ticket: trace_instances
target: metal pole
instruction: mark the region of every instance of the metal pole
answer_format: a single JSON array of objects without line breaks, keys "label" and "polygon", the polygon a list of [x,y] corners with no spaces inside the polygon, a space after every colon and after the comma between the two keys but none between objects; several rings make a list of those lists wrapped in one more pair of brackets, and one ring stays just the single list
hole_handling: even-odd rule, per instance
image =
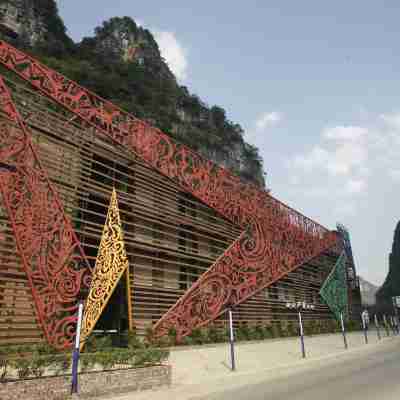
[{"label": "metal pole", "polygon": [[380,330],[379,326],[379,322],[378,320],[377,315],[376,313],[374,317],[375,323],[377,334],[378,340],[381,340]]},{"label": "metal pole", "polygon": [[362,314],[361,315],[361,316],[363,327],[364,336],[365,340],[365,344],[368,344],[368,339],[366,327],[366,323]]},{"label": "metal pole", "polygon": [[345,328],[344,324],[343,315],[344,314],[340,313],[341,324],[342,334],[343,334],[344,346],[347,351],[348,347],[346,335]]},{"label": "metal pole", "polygon": [[302,358],[306,358],[305,348],[304,341],[304,336],[302,320],[301,313],[299,310],[298,313],[299,320],[300,336],[301,348],[302,354]]},{"label": "metal pole", "polygon": [[83,301],[80,299],[78,307],[78,317],[76,334],[75,341],[75,345],[73,353],[72,374],[71,394],[78,393],[78,368],[79,364],[80,344],[80,339],[81,325],[83,309]]},{"label": "metal pole", "polygon": [[393,316],[390,316],[390,323],[393,333],[394,337],[396,334],[396,332],[394,323]]},{"label": "metal pole", "polygon": [[394,309],[395,314],[394,321],[394,325],[396,332],[397,336],[399,334],[399,330],[398,321],[399,323],[398,315],[398,311],[396,297],[394,297],[392,298]]},{"label": "metal pole", "polygon": [[229,325],[230,337],[229,339],[230,343],[231,363],[231,370],[234,371],[236,370],[235,358],[234,345],[234,336],[233,325],[232,310],[230,307],[228,311],[229,317]]},{"label": "metal pole", "polygon": [[390,332],[387,325],[388,325],[387,322],[386,316],[384,313],[383,318],[384,324],[386,332],[388,337],[390,336]]}]

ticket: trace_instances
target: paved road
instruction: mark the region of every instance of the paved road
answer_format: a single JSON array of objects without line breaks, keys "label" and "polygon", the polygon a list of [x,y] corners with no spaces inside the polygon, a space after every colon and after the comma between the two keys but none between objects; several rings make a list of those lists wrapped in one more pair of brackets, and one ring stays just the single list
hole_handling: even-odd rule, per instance
[{"label": "paved road", "polygon": [[356,357],[338,359],[326,365],[317,364],[314,368],[299,372],[290,376],[282,377],[272,380],[271,379],[215,394],[204,397],[193,397],[193,399],[222,400],[324,400],[336,399],[345,400],[349,399],[354,400],[400,400],[400,344],[398,340],[388,346],[384,346],[377,351],[365,353],[359,352]]}]

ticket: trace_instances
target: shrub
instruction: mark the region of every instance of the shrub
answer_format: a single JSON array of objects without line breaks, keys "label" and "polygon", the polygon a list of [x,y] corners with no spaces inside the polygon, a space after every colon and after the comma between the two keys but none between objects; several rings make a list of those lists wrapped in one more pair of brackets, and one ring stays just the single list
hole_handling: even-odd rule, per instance
[{"label": "shrub", "polygon": [[334,319],[335,320],[330,320],[328,321],[329,331],[331,333],[335,333],[339,331],[339,322]]},{"label": "shrub", "polygon": [[[222,342],[226,342],[230,341],[230,331],[228,327],[223,327],[225,328],[221,328],[221,336]],[[235,337],[236,339],[236,336]]]},{"label": "shrub", "polygon": [[160,338],[154,339],[152,343],[148,343],[148,346],[153,346],[161,348],[171,347],[171,342],[169,337],[168,336],[164,336]]},{"label": "shrub", "polygon": [[12,365],[17,371],[18,377],[21,379],[27,378],[29,376],[30,372],[30,360],[27,358],[22,358],[18,357],[12,361]]},{"label": "shrub", "polygon": [[82,371],[86,371],[92,368],[93,368],[96,363],[96,353],[92,352],[88,353],[83,353],[80,357],[80,363],[81,369]]},{"label": "shrub", "polygon": [[144,347],[144,345],[143,341],[138,338],[135,330],[133,330],[128,332],[127,342],[128,344],[128,348],[133,349],[139,349]]},{"label": "shrub", "polygon": [[312,322],[312,334],[314,334],[315,335],[320,333],[320,329],[319,322],[320,321],[314,320]]},{"label": "shrub", "polygon": [[177,333],[175,328],[170,328],[168,332],[169,344],[173,346],[177,344]]},{"label": "shrub", "polygon": [[84,343],[84,350],[87,352],[93,352],[97,350],[97,345],[98,347],[96,335],[93,334],[86,338],[86,339]]},{"label": "shrub", "polygon": [[277,338],[282,336],[282,333],[280,323],[273,323],[271,328],[272,336],[273,338]]},{"label": "shrub", "polygon": [[54,349],[46,343],[40,343],[33,347],[32,350],[33,351],[38,354],[41,355],[45,355],[54,354]]},{"label": "shrub", "polygon": [[[106,370],[121,366],[137,367],[142,366],[157,365],[166,360],[169,356],[169,350],[155,347],[150,345],[146,346],[139,340],[134,333],[130,337],[130,344],[127,349],[115,348],[109,348],[107,340],[91,340],[80,357],[80,367],[83,372],[92,369],[96,364]],[[7,367],[9,366],[16,370],[17,374],[20,379],[25,379],[29,377],[41,377],[48,367],[56,375],[67,372],[71,365],[71,354],[61,352],[55,353],[53,349],[46,345],[30,346],[28,353],[28,348],[21,348],[23,346],[2,348],[0,351],[0,380],[5,381],[7,377]],[[104,351],[92,351],[95,347],[99,348],[99,342]]]},{"label": "shrub", "polygon": [[294,321],[290,321],[287,326],[287,327],[288,336],[296,336],[298,333],[298,329],[297,325]]},{"label": "shrub", "polygon": [[100,336],[96,338],[96,342],[97,350],[99,351],[103,351],[107,349],[111,349],[112,347],[112,337],[109,335],[103,335],[105,336]]},{"label": "shrub", "polygon": [[322,321],[321,322],[321,333],[328,333],[328,327],[327,322],[328,321],[324,320]]},{"label": "shrub", "polygon": [[200,328],[196,328],[194,329],[193,329],[190,335],[190,337],[192,340],[193,344],[202,344],[207,342],[206,335],[204,330]]},{"label": "shrub", "polygon": [[55,375],[60,375],[61,373],[66,374],[69,369],[71,365],[71,358],[69,354],[62,353],[56,357],[55,357],[53,365],[54,365],[54,369]]},{"label": "shrub", "polygon": [[225,338],[224,330],[222,328],[218,328],[216,325],[212,324],[209,328],[208,332],[208,336],[209,342],[214,343],[219,343],[224,342]]},{"label": "shrub", "polygon": [[1,348],[0,349],[0,382],[2,382],[6,379],[9,363],[9,361],[7,357],[7,348],[5,347]]},{"label": "shrub", "polygon": [[389,325],[386,321],[386,324],[384,321],[383,325],[384,325],[385,332],[386,330],[386,335],[389,336],[390,334]]},{"label": "shrub", "polygon": [[281,321],[279,325],[280,325],[280,329],[281,337],[287,337],[288,335],[287,325],[286,321]]},{"label": "shrub", "polygon": [[255,326],[251,325],[248,325],[248,339],[246,340],[256,340],[258,339],[257,334],[257,332],[255,330]]},{"label": "shrub", "polygon": [[349,332],[353,331],[357,331],[362,329],[361,326],[361,321],[355,320],[349,320],[347,324],[347,329]]},{"label": "shrub", "polygon": [[272,326],[268,325],[264,327],[265,337],[265,338],[269,339],[267,338],[272,338],[273,336]]},{"label": "shrub", "polygon": [[321,324],[319,320],[313,320],[312,323],[312,334],[320,334],[321,332]]},{"label": "shrub", "polygon": [[40,377],[44,374],[45,370],[45,368],[51,365],[53,360],[51,358],[44,356],[39,355],[41,354],[35,353],[34,353],[29,361],[30,361],[29,370],[30,374],[31,374],[36,377]]},{"label": "shrub", "polygon": [[[153,330],[152,323],[145,328],[145,341],[148,345],[149,344],[153,343],[156,339],[155,339]],[[135,334],[136,336],[136,330],[134,327],[133,331],[129,331],[128,334],[128,345],[129,343],[129,335],[131,332]]]},{"label": "shrub", "polygon": [[[236,341],[241,341],[245,340],[244,337],[243,331],[243,327],[240,325],[236,326],[238,327],[234,327],[234,337]],[[230,330],[228,326],[227,331],[228,341],[230,337]]]},{"label": "shrub", "polygon": [[318,334],[322,333],[321,326],[321,322],[322,321],[319,320],[315,321],[315,333]]},{"label": "shrub", "polygon": [[168,359],[169,355],[169,351],[164,349],[155,348],[145,349],[146,352],[145,363],[148,363],[152,365],[157,364],[159,364],[164,361]]},{"label": "shrub", "polygon": [[250,340],[251,337],[250,336],[251,334],[249,326],[246,324],[242,326],[242,330],[243,340]]},{"label": "shrub", "polygon": [[115,350],[111,350],[113,351],[103,352],[99,352],[95,357],[95,363],[98,363],[102,368],[102,369],[106,370],[114,368],[116,364],[120,361],[119,354],[119,352]]},{"label": "shrub", "polygon": [[189,336],[184,336],[186,337],[183,337],[180,343],[180,344],[185,345],[193,345],[194,343],[193,338]]},{"label": "shrub", "polygon": [[241,325],[239,325],[235,332],[236,334],[236,339],[239,341],[244,341],[249,340],[250,333],[249,331],[249,327],[245,324]]},{"label": "shrub", "polygon": [[257,340],[262,340],[266,338],[266,334],[264,329],[262,325],[261,324],[257,324],[254,328],[254,338]]},{"label": "shrub", "polygon": [[0,354],[0,382],[3,382],[5,379],[7,375],[9,362],[7,359]]}]

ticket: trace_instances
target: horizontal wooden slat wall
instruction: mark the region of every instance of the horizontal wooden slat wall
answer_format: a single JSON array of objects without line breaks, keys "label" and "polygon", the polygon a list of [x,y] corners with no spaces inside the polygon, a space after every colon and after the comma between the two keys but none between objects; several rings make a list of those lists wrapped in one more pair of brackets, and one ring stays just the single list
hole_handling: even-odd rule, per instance
[{"label": "horizontal wooden slat wall", "polygon": [[[66,211],[70,217],[90,262],[94,265],[112,188],[117,190],[125,238],[126,248],[130,263],[133,321],[139,333],[159,319],[193,283],[240,234],[240,229],[188,194],[181,191],[175,183],[155,172],[131,153],[104,140],[90,128],[84,130],[74,123],[73,116],[59,109],[43,97],[22,86],[9,83],[18,107],[32,130],[42,163],[61,196]],[[295,318],[295,313],[286,308],[286,303],[292,301],[306,301],[315,304],[315,310],[306,312],[306,318],[330,319],[331,315],[326,306],[322,304],[318,292],[322,283],[336,261],[334,254],[325,254],[291,273],[286,277],[239,306],[234,313],[236,322],[280,321]],[[6,241],[1,242],[0,254],[7,254],[7,249],[14,244],[9,226],[6,232],[11,244]],[[14,249],[12,253],[12,261],[16,269],[21,268]],[[0,274],[0,286],[8,283],[8,275]]]},{"label": "horizontal wooden slat wall", "polygon": [[129,152],[99,140],[92,130],[85,131],[66,120],[62,115],[53,113],[43,102],[41,98],[20,87],[12,86],[14,99],[32,130],[42,163],[61,196],[66,212],[71,216],[75,230],[90,261],[94,266],[112,188],[116,187],[124,231],[126,248],[130,263],[133,320],[139,333],[144,331],[145,327],[159,319],[165,312],[240,234],[240,229],[188,194],[181,191],[177,185],[151,169]]},{"label": "horizontal wooden slat wall", "polygon": [[234,312],[235,318],[238,323],[245,323],[254,324],[267,322],[272,324],[283,321],[297,320],[298,316],[296,310],[287,306],[289,303],[301,302],[305,301],[307,305],[313,305],[315,309],[302,310],[304,320],[314,319],[319,320],[329,320],[333,318],[332,314],[326,304],[324,304],[319,293],[322,284],[330,273],[338,255],[334,253],[327,252],[291,272],[286,276],[269,287],[261,291],[250,299],[238,306]]},{"label": "horizontal wooden slat wall", "polygon": [[0,200],[0,346],[11,344],[25,344],[38,342],[43,339],[42,331],[36,316],[31,290],[21,262],[17,252],[11,225],[5,210],[1,205]]}]

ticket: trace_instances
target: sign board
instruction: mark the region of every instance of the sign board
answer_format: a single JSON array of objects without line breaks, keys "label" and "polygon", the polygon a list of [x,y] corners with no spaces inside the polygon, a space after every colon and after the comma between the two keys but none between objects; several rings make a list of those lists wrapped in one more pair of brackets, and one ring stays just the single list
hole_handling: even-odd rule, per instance
[{"label": "sign board", "polygon": [[300,302],[286,303],[286,308],[291,308],[307,310],[313,310],[315,309],[315,305],[313,304],[309,304],[304,301],[302,302]]}]

